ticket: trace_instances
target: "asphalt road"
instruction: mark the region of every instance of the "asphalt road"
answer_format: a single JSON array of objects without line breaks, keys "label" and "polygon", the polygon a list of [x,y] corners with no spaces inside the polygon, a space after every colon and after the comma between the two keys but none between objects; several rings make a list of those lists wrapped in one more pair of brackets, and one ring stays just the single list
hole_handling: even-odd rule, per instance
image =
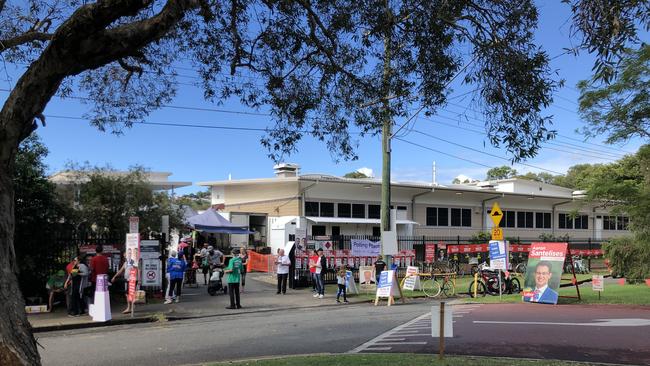
[{"label": "asphalt road", "polygon": [[[275,355],[316,353],[375,352],[437,353],[438,340],[430,337],[430,302],[423,301],[404,305],[374,307],[366,304],[224,316],[189,320],[38,334],[44,365],[174,365]],[[476,355],[558,359],[650,365],[650,311],[648,307],[588,306],[550,306],[534,304],[511,304],[507,305],[458,305],[454,307],[454,339],[447,339],[447,353]],[[616,319],[606,323],[597,319]]]},{"label": "asphalt road", "polygon": [[[545,359],[557,359],[642,365],[650,365],[650,307],[597,306],[522,304],[461,305],[454,307],[454,337],[446,339],[445,352],[452,354],[519,357]],[[429,313],[393,329],[357,347],[353,352],[393,352],[426,353],[438,352],[438,338],[431,338],[431,321]]]},{"label": "asphalt road", "polygon": [[431,303],[415,303],[404,305],[375,307],[369,304],[347,305],[310,309],[256,313],[157,323],[44,333],[38,334],[38,342],[45,348],[40,351],[44,365],[174,365],[274,355],[335,352],[343,353],[394,327],[428,311]]}]

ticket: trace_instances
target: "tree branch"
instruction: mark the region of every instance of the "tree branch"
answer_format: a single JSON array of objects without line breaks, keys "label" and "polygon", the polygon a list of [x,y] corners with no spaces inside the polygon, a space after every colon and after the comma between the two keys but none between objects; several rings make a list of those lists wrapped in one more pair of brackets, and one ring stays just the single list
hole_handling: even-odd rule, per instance
[{"label": "tree branch", "polygon": [[120,59],[119,58],[118,63],[122,68],[128,72],[123,85],[123,90],[127,90],[126,89],[131,78],[134,73],[137,73],[140,77],[144,71],[142,67],[138,66],[128,65],[124,59]]},{"label": "tree branch", "polygon": [[29,31],[25,33],[12,38],[0,40],[0,54],[6,50],[25,44],[36,41],[48,41],[53,38],[53,34],[36,31]]}]

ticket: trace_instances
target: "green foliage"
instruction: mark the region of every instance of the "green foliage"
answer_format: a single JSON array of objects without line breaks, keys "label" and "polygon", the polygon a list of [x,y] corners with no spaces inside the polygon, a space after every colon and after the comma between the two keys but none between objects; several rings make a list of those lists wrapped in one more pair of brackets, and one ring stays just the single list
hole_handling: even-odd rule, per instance
[{"label": "green foliage", "polygon": [[516,169],[504,165],[500,167],[495,167],[488,170],[486,174],[486,180],[494,180],[514,178],[518,174]]},{"label": "green foliage", "polygon": [[611,267],[613,274],[624,276],[631,282],[639,282],[650,277],[650,242],[650,237],[637,235],[633,236],[621,237],[612,239],[603,245],[604,253],[605,257],[609,260],[609,266]]},{"label": "green foliage", "polygon": [[360,179],[367,178],[371,178],[369,177],[363,173],[358,171],[354,171],[352,172],[347,173],[342,177],[347,178]]},{"label": "green foliage", "polygon": [[72,169],[75,177],[75,184],[68,186],[68,197],[70,197],[69,190],[78,190],[78,201],[75,205],[73,220],[99,234],[104,234],[119,238],[123,237],[128,231],[128,221],[130,216],[138,216],[140,222],[139,226],[141,234],[147,235],[151,232],[160,232],[162,215],[169,215],[170,228],[179,228],[183,226],[181,210],[166,192],[154,192],[148,183],[146,170],[141,167],[134,167],[125,173],[106,168],[84,166]]},{"label": "green foliage", "polygon": [[549,173],[543,172],[537,173],[529,172],[523,175],[517,175],[516,178],[520,179],[537,181],[538,182],[553,184],[556,178],[557,177]]},{"label": "green foliage", "polygon": [[185,195],[178,197],[175,201],[176,204],[184,206],[188,206],[196,211],[208,209],[211,205],[211,193],[209,189],[205,190],[194,193],[185,194]]},{"label": "green foliage", "polygon": [[471,244],[483,244],[489,242],[491,239],[491,233],[489,232],[479,232],[477,233],[472,235],[468,242]]},{"label": "green foliage", "polygon": [[588,137],[596,137],[607,135],[606,142],[611,144],[625,142],[634,137],[650,139],[650,45],[644,44],[636,51],[627,53],[618,67],[618,77],[610,84],[605,84],[592,81],[581,81],[578,85],[581,94],[579,100],[579,110],[581,117],[589,124],[582,129]]},{"label": "green foliage", "polygon": [[17,152],[13,180],[15,192],[14,200],[16,221],[14,242],[18,267],[20,272],[19,281],[23,293],[28,296],[33,295],[43,288],[48,274],[43,272],[43,263],[47,263],[53,256],[55,249],[52,242],[57,223],[65,214],[64,207],[57,199],[54,185],[49,182],[45,173],[46,167],[42,160],[48,155],[48,150],[41,142],[38,136],[34,134],[22,142]]},{"label": "green foliage", "polygon": [[578,37],[578,45],[574,52],[583,49],[595,54],[593,79],[609,83],[617,74],[617,65],[625,55],[628,49],[634,45],[643,44],[644,40],[640,35],[646,34],[650,27],[650,8],[646,1],[578,0],[561,0],[570,5],[573,15],[572,35]]},{"label": "green foliage", "polygon": [[570,241],[570,236],[567,234],[560,236],[556,236],[552,234],[544,233],[543,233],[538,237],[541,242],[566,242]]}]

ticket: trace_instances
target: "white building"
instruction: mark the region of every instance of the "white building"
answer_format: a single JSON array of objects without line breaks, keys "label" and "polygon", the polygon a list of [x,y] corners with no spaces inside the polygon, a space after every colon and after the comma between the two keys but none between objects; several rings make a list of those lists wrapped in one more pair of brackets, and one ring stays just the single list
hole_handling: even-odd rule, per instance
[{"label": "white building", "polygon": [[[445,186],[412,182],[393,182],[391,191],[392,205],[396,212],[397,236],[424,236],[443,239],[459,238],[463,241],[482,231],[487,231],[493,226],[488,214],[493,202],[498,202],[505,215],[501,224],[506,237],[517,237],[523,240],[536,240],[543,234],[558,236],[568,235],[572,239],[598,241],[626,233],[628,218],[612,216],[605,210],[583,201],[584,193],[553,185],[521,179],[502,180]],[[351,179],[322,174],[299,174],[299,166],[292,164],[280,164],[275,166],[276,177],[255,179],[200,182],[196,184],[211,187],[212,204],[222,207],[223,214],[234,223],[248,226],[259,233],[256,239],[276,249],[292,238],[296,228],[306,228],[309,236],[361,235],[380,236],[380,207],[381,181],[377,179]],[[250,237],[233,235],[232,246],[240,246],[249,244]]]}]

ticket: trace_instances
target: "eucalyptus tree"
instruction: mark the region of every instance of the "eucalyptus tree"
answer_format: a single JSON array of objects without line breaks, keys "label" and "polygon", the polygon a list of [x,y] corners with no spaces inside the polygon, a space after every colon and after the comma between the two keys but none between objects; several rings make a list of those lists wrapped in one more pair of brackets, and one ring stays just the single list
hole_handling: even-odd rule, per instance
[{"label": "eucalyptus tree", "polygon": [[267,109],[273,124],[261,141],[275,160],[296,151],[302,136],[309,135],[325,142],[335,159],[355,159],[357,139],[352,137],[351,129],[363,136],[383,133],[394,138],[391,128],[396,119],[409,117],[414,108],[430,114],[444,104],[455,76],[476,88],[473,101],[485,112],[487,137],[495,146],[503,146],[515,160],[535,156],[541,142],[551,138],[550,119],[541,112],[550,102],[556,84],[551,78],[547,54],[532,42],[539,14],[532,1],[441,0],[401,1],[369,0],[188,0],[12,1],[0,0],[0,55],[7,62],[25,66],[0,109],[0,364],[40,364],[37,348],[23,310],[23,302],[16,280],[17,270],[14,252],[14,211],[12,177],[18,144],[45,123],[44,110],[52,97],[76,97],[88,103],[86,117],[97,129],[119,134],[173,100],[177,92],[176,67],[192,67],[200,77],[205,99],[217,103],[234,98],[246,107]]}]

